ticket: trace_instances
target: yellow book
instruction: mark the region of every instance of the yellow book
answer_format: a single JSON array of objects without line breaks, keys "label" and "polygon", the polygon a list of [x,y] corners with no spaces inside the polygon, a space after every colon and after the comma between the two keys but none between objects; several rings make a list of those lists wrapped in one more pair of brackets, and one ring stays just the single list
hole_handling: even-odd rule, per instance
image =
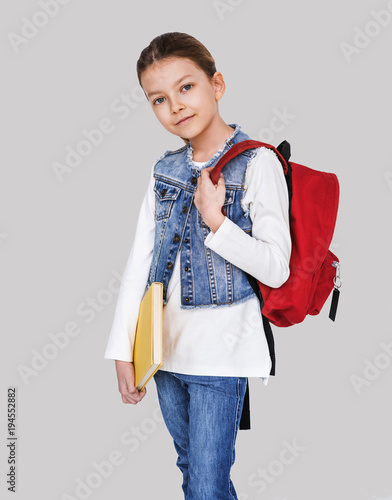
[{"label": "yellow book", "polygon": [[142,390],[162,364],[162,321],[163,299],[163,284],[159,282],[153,282],[145,294],[140,304],[134,347],[133,360],[135,371],[135,386],[138,390]]}]

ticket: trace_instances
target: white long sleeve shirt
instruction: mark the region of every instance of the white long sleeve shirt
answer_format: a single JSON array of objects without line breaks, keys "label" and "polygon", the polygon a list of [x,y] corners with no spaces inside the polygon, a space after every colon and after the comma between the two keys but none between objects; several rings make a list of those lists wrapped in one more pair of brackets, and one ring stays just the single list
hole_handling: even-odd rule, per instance
[{"label": "white long sleeve shirt", "polygon": [[[264,332],[259,300],[255,295],[242,302],[220,307],[185,309],[180,309],[180,252],[178,252],[167,291],[167,303],[163,309],[163,357],[162,370],[197,375],[260,377],[267,386],[271,366],[268,346]],[[211,231],[205,239],[205,245],[227,260],[269,286],[278,287],[286,281],[289,275],[289,263],[291,251],[291,243],[288,210],[288,191],[281,164],[273,151],[261,147],[254,158],[250,160],[245,177],[245,192],[242,202],[243,209],[248,210],[252,223],[252,237],[226,217],[215,233]],[[152,169],[149,185],[141,206],[134,240],[123,276],[112,326],[104,358],[132,361],[134,338],[140,302],[144,293],[152,260],[155,228],[154,216],[155,208],[154,178]],[[195,168],[203,168],[204,162],[194,162]]]}]

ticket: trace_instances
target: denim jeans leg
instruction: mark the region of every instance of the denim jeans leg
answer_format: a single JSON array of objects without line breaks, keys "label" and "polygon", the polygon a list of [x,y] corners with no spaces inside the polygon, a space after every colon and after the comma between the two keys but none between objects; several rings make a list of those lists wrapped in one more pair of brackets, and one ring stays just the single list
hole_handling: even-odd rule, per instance
[{"label": "denim jeans leg", "polygon": [[247,379],[242,377],[204,377],[197,377],[197,382],[190,385],[189,430],[189,466],[190,472],[188,490],[190,494],[189,500],[237,500],[236,492],[230,477],[230,471],[235,459],[235,443],[245,395]]},{"label": "denim jeans leg", "polygon": [[178,455],[176,464],[183,474],[183,479],[182,488],[186,499],[187,498],[188,482],[188,452],[189,438],[188,434],[189,418],[188,412],[189,400],[189,394],[187,389],[182,382],[171,373],[163,370],[158,370],[154,375],[160,407],[165,424],[173,440],[175,449]]},{"label": "denim jeans leg", "polygon": [[178,455],[177,464],[183,472],[183,489],[186,500],[237,500],[237,496],[229,474],[235,459],[235,444],[246,388],[247,379],[242,377],[197,376],[165,372],[158,370],[156,380],[159,399],[164,420],[173,439]]}]

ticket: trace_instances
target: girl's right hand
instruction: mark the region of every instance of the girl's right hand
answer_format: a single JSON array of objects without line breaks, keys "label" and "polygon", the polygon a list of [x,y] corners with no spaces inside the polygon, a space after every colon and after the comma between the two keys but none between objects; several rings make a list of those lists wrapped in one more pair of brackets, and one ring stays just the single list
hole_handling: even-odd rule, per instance
[{"label": "girl's right hand", "polygon": [[135,376],[133,363],[127,361],[115,360],[116,369],[118,381],[118,386],[120,394],[121,394],[123,403],[136,404],[142,400],[146,393],[146,387],[141,392],[134,386]]}]

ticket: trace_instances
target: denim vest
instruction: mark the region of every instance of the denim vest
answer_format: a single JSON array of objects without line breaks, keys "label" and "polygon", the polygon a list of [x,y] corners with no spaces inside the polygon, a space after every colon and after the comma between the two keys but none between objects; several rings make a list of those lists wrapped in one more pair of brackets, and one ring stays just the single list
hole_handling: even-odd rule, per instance
[{"label": "denim vest", "polygon": [[[154,188],[155,196],[155,235],[153,255],[148,281],[147,288],[155,281],[163,283],[163,304],[167,304],[167,290],[178,251],[180,252],[181,304],[181,309],[222,306],[240,302],[250,298],[255,294],[243,271],[207,247],[204,241],[210,230],[203,220],[193,201],[200,169],[194,167],[192,159],[193,149],[190,143],[175,151],[168,150],[155,162],[153,175],[155,180]],[[256,155],[257,150],[253,149],[243,152],[228,162],[222,170],[224,176],[226,191],[224,206],[226,216],[247,233],[251,234],[252,224],[248,211],[244,211],[241,205],[245,190],[244,186],[247,163]],[[241,130],[238,124],[229,124],[234,130],[232,134],[226,141],[223,149],[217,152],[202,168],[214,166],[222,156],[236,143],[251,138]]]}]

